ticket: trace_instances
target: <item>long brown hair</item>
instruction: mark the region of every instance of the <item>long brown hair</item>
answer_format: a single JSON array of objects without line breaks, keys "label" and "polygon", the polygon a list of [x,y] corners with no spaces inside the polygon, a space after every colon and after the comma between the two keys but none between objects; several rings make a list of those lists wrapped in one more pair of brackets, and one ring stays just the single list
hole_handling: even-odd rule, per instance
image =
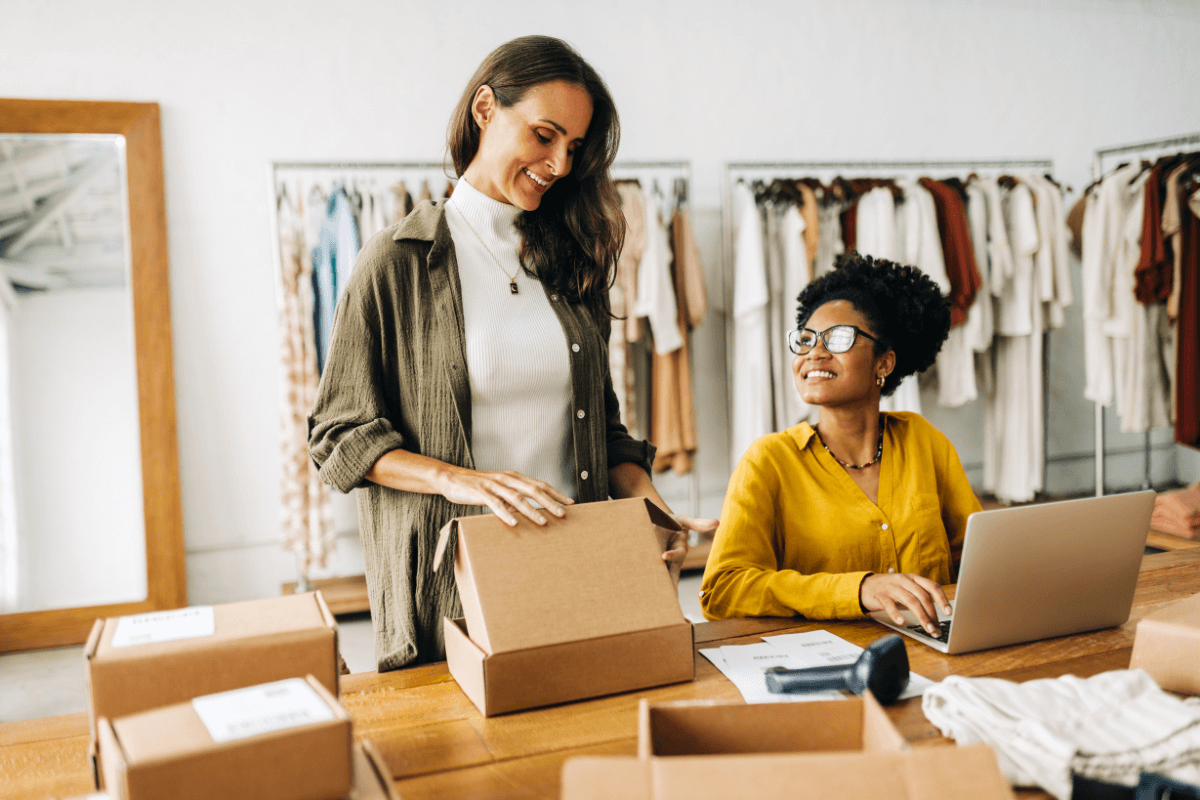
[{"label": "long brown hair", "polygon": [[531,87],[558,80],[578,85],[588,92],[594,108],[584,142],[575,149],[572,170],[547,191],[536,211],[520,213],[515,224],[522,237],[520,254],[524,267],[554,291],[589,307],[604,326],[612,316],[606,294],[615,277],[615,266],[624,241],[626,224],[610,173],[619,146],[619,116],[609,90],[596,71],[568,43],[556,38],[536,35],[517,38],[498,47],[486,57],[469,82],[451,118],[448,130],[448,146],[456,176],[461,177],[478,151],[481,131],[470,110],[479,87],[489,85],[501,107],[510,107],[520,101]]}]

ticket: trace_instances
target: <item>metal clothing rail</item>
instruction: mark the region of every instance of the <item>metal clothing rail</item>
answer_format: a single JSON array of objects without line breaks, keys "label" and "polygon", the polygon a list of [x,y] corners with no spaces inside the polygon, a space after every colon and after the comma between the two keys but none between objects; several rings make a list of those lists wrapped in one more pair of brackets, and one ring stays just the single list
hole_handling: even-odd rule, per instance
[{"label": "metal clothing rail", "polygon": [[[1094,152],[1092,171],[1093,182],[1101,180],[1105,172],[1104,160],[1113,156],[1135,154],[1148,155],[1166,155],[1176,152],[1180,152],[1192,145],[1200,145],[1200,132],[1099,149]],[[1105,452],[1104,437],[1104,406],[1097,402],[1095,406],[1095,495],[1101,497],[1104,493]],[[1144,434],[1143,452],[1144,460],[1143,489],[1151,488],[1151,433],[1147,430]]]},{"label": "metal clothing rail", "polygon": [[408,162],[331,162],[307,161],[281,162],[271,162],[270,166],[273,171],[284,169],[339,169],[348,170],[371,169],[391,169],[404,170],[427,169],[445,169],[451,165],[447,162],[420,161]]},{"label": "metal clothing rail", "polygon": [[[939,173],[968,170],[977,171],[1033,170],[1053,172],[1053,159],[1026,159],[1009,158],[1005,159],[959,160],[917,160],[895,161],[871,160],[772,162],[728,162],[723,165],[722,196],[722,286],[724,303],[727,310],[725,333],[726,363],[727,374],[732,370],[733,358],[732,290],[734,266],[734,243],[732,193],[734,183],[745,178],[760,179],[822,177],[816,173],[840,171],[852,171],[865,177],[900,177],[934,172]],[[727,405],[732,416],[732,382],[727,380]],[[1047,357],[1047,349],[1043,347],[1043,359]],[[1044,413],[1048,404],[1043,402]]]}]

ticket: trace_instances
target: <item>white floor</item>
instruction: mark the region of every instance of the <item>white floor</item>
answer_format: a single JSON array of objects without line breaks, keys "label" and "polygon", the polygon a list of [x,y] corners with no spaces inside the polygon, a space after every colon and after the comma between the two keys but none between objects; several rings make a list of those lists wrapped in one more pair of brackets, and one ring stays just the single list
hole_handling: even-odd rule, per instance
[{"label": "white floor", "polygon": [[[68,647],[33,652],[0,655],[0,723],[86,711],[86,690],[81,647]],[[339,647],[352,673],[375,670],[373,633],[369,616],[361,616],[339,620]],[[683,576],[679,585],[680,604],[685,616],[693,622],[705,621],[699,606],[700,571]]]}]

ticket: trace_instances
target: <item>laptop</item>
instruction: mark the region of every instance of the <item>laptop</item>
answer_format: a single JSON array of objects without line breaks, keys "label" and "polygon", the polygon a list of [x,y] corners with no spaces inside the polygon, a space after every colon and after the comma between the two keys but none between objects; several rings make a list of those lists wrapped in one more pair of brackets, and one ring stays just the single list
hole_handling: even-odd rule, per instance
[{"label": "laptop", "polygon": [[901,608],[907,624],[898,626],[883,612],[872,612],[872,619],[947,654],[959,654],[1121,625],[1129,618],[1156,495],[1154,491],[1137,492],[977,512],[968,519],[952,615],[946,617],[938,608],[941,636],[934,639],[919,626],[914,615]]}]

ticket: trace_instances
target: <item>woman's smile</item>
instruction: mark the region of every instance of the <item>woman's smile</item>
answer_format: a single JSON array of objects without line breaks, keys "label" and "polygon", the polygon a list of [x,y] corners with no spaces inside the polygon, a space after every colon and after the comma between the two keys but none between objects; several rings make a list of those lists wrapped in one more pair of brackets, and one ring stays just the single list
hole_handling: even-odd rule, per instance
[{"label": "woman's smile", "polygon": [[533,182],[535,191],[541,193],[545,192],[554,181],[554,177],[545,178],[541,177],[527,167],[523,169],[524,174]]}]

